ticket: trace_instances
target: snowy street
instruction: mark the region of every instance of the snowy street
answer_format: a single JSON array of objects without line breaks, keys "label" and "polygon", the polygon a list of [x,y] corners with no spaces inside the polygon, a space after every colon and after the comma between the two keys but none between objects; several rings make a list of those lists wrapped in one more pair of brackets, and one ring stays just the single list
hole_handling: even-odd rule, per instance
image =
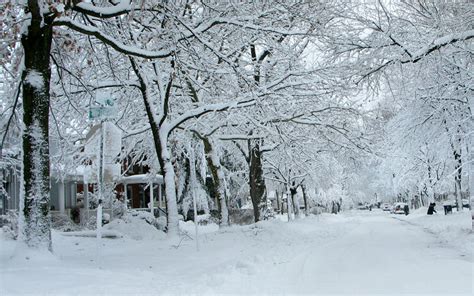
[{"label": "snowy street", "polygon": [[[391,294],[408,293],[449,294],[454,293],[471,294],[473,277],[471,248],[447,243],[442,237],[420,225],[418,221],[426,221],[434,225],[451,220],[458,224],[457,231],[468,231],[470,222],[467,215],[455,215],[448,217],[437,215],[430,217],[421,214],[413,220],[379,211],[359,211],[332,215],[326,214],[293,221],[289,223],[277,220],[267,221],[250,226],[234,226],[214,233],[211,226],[201,229],[209,233],[199,235],[200,251],[196,252],[195,241],[186,236],[177,247],[179,240],[164,240],[159,231],[152,237],[148,228],[141,229],[136,222],[126,227],[115,224],[111,228],[123,233],[124,237],[117,239],[102,239],[101,257],[97,263],[97,247],[95,238],[67,237],[55,232],[53,238],[55,255],[35,254],[34,259],[26,260],[25,250],[18,247],[14,241],[2,240],[0,279],[1,295],[22,294],[89,294],[93,291],[104,294],[187,294],[194,293],[202,295],[217,294],[340,294]],[[472,243],[472,234],[467,236]]]},{"label": "snowy street", "polygon": [[0,0],[0,296],[33,295],[441,295],[474,295],[473,243],[474,232],[474,1],[240,1],[84,0]]}]

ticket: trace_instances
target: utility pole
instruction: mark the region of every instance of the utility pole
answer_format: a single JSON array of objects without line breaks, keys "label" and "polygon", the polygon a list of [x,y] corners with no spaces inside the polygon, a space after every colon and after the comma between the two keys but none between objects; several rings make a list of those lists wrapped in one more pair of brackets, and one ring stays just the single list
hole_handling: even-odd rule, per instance
[{"label": "utility pole", "polygon": [[193,200],[194,220],[195,230],[196,250],[199,251],[198,230],[197,210],[196,191],[196,179],[195,158],[194,151],[191,146],[190,144],[188,147],[189,153],[190,169],[190,173],[191,189]]}]

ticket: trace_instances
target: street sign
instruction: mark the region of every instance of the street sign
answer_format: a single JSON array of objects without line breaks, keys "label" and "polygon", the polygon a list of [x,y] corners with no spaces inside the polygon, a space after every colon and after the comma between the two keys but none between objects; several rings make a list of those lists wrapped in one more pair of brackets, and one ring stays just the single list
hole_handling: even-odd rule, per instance
[{"label": "street sign", "polygon": [[108,106],[93,106],[89,108],[89,111],[88,116],[90,120],[111,119],[115,118],[116,114],[117,116],[116,108],[113,106],[106,105]]},{"label": "street sign", "polygon": [[117,111],[114,103],[114,99],[108,91],[100,90],[96,92],[96,96],[95,100],[94,105],[89,107],[89,111],[88,114],[89,120],[102,120],[113,119],[117,115]]}]

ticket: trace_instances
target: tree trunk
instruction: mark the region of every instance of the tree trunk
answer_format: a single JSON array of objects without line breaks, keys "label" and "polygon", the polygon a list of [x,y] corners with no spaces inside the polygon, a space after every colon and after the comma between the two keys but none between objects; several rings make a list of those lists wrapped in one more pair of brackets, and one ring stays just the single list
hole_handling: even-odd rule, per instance
[{"label": "tree trunk", "polygon": [[265,197],[265,193],[266,189],[265,184],[263,177],[262,157],[262,153],[260,149],[260,140],[248,140],[249,162],[249,176],[250,196],[252,201],[254,212],[254,219],[256,223],[261,220],[260,213],[262,209],[262,205],[266,202]]},{"label": "tree trunk", "polygon": [[280,202],[281,199],[280,198],[278,190],[276,190],[275,193],[276,199],[277,209],[277,213],[281,213],[281,207],[282,209]]},{"label": "tree trunk", "polygon": [[[452,151],[454,158],[454,164],[456,173],[455,174],[455,195],[457,203],[457,207],[458,211],[461,211],[463,206],[462,203],[462,189],[461,185],[462,179],[462,160],[461,156],[462,156],[461,150],[462,144],[462,140],[460,136],[461,132],[460,126],[459,125],[456,131],[457,135],[455,139],[456,140],[450,139],[450,143]],[[444,120],[445,128],[447,133],[450,134],[450,130],[448,127],[447,122],[448,121]],[[455,144],[458,143],[458,145]]]},{"label": "tree trunk", "polygon": [[308,204],[306,190],[305,186],[303,184],[302,189],[302,191],[304,203],[305,211],[305,216],[309,215],[308,214]]},{"label": "tree trunk", "polygon": [[[190,177],[191,173],[190,171],[191,167],[189,159],[183,154],[181,158],[181,161],[182,165],[177,173],[178,174],[178,178],[182,181],[178,183],[177,194],[177,201],[178,205],[183,203],[185,197],[188,193],[190,190]],[[186,216],[188,214],[184,212],[182,213]]]},{"label": "tree trunk", "polygon": [[179,219],[177,207],[176,193],[175,174],[174,168],[171,161],[171,155],[169,149],[167,145],[168,139],[168,132],[160,130],[160,145],[161,155],[159,155],[160,163],[163,163],[162,168],[162,172],[164,180],[166,198],[167,206],[167,231],[169,235],[177,235],[179,228]]},{"label": "tree trunk", "polygon": [[49,136],[49,123],[50,85],[51,71],[49,61],[49,57],[51,49],[52,33],[51,19],[44,18],[36,1],[28,1],[28,8],[31,13],[31,20],[26,33],[22,35],[21,41],[24,51],[24,61],[25,67],[22,74],[23,82],[23,120],[24,124],[23,143],[23,163],[24,201],[23,213],[25,221],[23,232],[24,238],[28,246],[33,247],[52,249],[50,228],[51,224],[49,211],[50,191]]},{"label": "tree trunk", "polygon": [[218,156],[213,144],[209,138],[205,137],[201,137],[204,145],[204,150],[207,163],[212,175],[213,180],[214,184],[213,189],[214,196],[216,197],[219,213],[220,224],[225,226],[229,226],[229,219],[227,203],[225,183],[225,176]]},{"label": "tree trunk", "polygon": [[[466,145],[466,151],[468,156],[469,168],[470,168],[468,172],[468,190],[469,194],[468,196],[469,204],[471,207],[471,213],[474,214],[474,208],[472,208],[472,205],[474,197],[474,133],[471,133],[468,137]],[[474,122],[474,117],[471,115],[472,122]]]},{"label": "tree trunk", "polygon": [[462,178],[462,163],[461,152],[459,148],[459,151],[455,150],[454,152],[455,162],[455,171],[456,169],[455,178],[455,192],[457,203],[457,207],[458,211],[462,211],[463,207],[462,200],[462,188],[461,184]]},{"label": "tree trunk", "polygon": [[288,221],[289,223],[292,219],[291,208],[292,207],[291,203],[291,199],[290,184],[287,183],[286,186],[287,205],[287,211]]},{"label": "tree trunk", "polygon": [[151,105],[149,96],[146,76],[142,75],[135,61],[131,56],[129,59],[140,84],[140,89],[151,130],[156,153],[164,180],[165,193],[167,216],[167,232],[171,235],[178,235],[179,219],[177,207],[175,176],[174,168],[171,162],[171,154],[168,147],[169,129],[166,122],[166,117],[168,108],[168,104],[172,82],[172,77],[171,77],[167,87],[165,101],[163,108],[161,111],[163,113],[160,123],[157,118],[156,118]]},{"label": "tree trunk", "polygon": [[435,199],[435,191],[433,179],[432,172],[432,168],[429,159],[428,160],[428,174],[429,188],[427,188],[427,196],[434,201]]},{"label": "tree trunk", "polygon": [[295,198],[295,197],[297,194],[297,187],[294,187],[295,185],[293,181],[293,186],[290,187],[290,191],[291,201],[293,208],[293,212],[296,218],[299,214],[299,206],[297,201]]}]

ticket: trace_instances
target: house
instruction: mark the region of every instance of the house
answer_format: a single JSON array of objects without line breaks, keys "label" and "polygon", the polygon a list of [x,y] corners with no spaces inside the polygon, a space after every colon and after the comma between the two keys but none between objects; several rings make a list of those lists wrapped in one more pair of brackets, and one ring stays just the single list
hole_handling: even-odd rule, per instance
[{"label": "house", "polygon": [[0,169],[0,179],[2,184],[0,184],[0,215],[4,215],[8,210],[13,209],[19,209],[20,207],[19,202],[20,182],[18,178],[18,174],[15,172],[16,168],[9,167],[7,168]]},{"label": "house", "polygon": [[[115,190],[117,197],[122,197],[129,208],[144,209],[149,208],[150,198],[156,201],[153,205],[155,209],[166,207],[163,192],[163,177],[158,174],[154,175],[148,174],[134,174],[130,175],[124,175],[115,181]],[[84,175],[80,173],[74,174],[67,174],[60,177],[52,171],[51,177],[50,200],[50,207],[53,212],[66,213],[78,203],[78,198],[83,200],[85,205],[93,208],[95,203],[97,188],[97,184],[84,182]],[[20,210],[20,204],[19,198],[20,188],[20,182],[18,172],[12,169],[2,169],[0,173],[3,184],[3,189],[0,193],[0,214],[4,214],[9,210]],[[149,190],[153,185],[153,191]],[[82,169],[80,165],[78,171]]]},{"label": "house", "polygon": [[[126,160],[120,163],[117,157],[121,151],[121,133],[111,122],[104,122],[91,128],[86,137],[83,152],[85,161],[72,168],[67,168],[63,165],[52,163],[50,173],[51,180],[50,197],[50,206],[52,213],[66,214],[80,202],[88,209],[95,208],[98,198],[98,193],[99,151],[103,150],[103,177],[104,183],[114,186],[114,192],[117,198],[123,199],[129,208],[148,209],[165,209],[165,202],[163,196],[163,177],[158,174],[151,174],[149,168],[135,165],[128,170]],[[4,183],[0,192],[0,214],[4,214],[9,210],[20,210],[19,194],[20,190],[19,165],[3,164],[0,168],[0,179]],[[58,152],[57,143],[53,142],[50,146],[50,153],[53,159]],[[103,144],[100,150],[99,147],[101,141]],[[151,198],[155,202],[150,204]],[[105,204],[105,208],[112,205]]]}]

